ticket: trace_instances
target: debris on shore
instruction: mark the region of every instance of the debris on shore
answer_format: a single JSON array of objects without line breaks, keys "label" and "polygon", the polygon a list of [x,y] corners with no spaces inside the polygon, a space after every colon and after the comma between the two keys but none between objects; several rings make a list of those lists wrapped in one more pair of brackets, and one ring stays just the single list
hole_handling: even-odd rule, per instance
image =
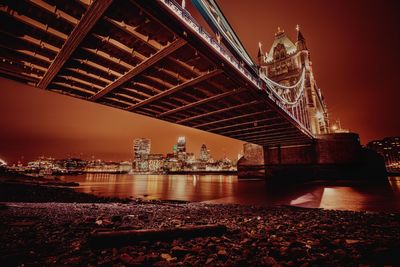
[{"label": "debris on shore", "polygon": [[[341,266],[386,265],[399,266],[398,250],[400,252],[400,214],[342,211],[315,209],[301,209],[289,207],[262,207],[235,205],[213,205],[201,203],[175,203],[159,201],[146,201],[134,200],[128,203],[33,203],[11,202],[3,203],[0,213],[0,260],[3,266],[30,265],[145,266]],[[95,233],[105,232],[109,234],[134,233],[150,231],[162,233],[175,229],[173,238],[157,238],[133,240],[124,240],[123,244],[111,243],[105,246],[94,245],[91,241]],[[182,229],[210,226],[221,225],[227,230],[216,235],[211,231],[198,236],[186,235]]]}]

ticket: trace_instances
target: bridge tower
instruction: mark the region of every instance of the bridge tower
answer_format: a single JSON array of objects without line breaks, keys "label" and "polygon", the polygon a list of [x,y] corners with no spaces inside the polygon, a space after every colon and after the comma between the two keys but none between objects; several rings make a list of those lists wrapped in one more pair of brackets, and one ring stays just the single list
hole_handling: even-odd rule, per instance
[{"label": "bridge tower", "polygon": [[286,34],[284,30],[279,28],[275,34],[274,41],[268,52],[264,52],[260,43],[258,49],[257,60],[260,77],[265,77],[282,86],[278,86],[274,89],[282,95],[289,94],[284,92],[285,88],[294,88],[304,76],[304,90],[299,101],[294,105],[288,105],[284,107],[295,116],[306,128],[310,129],[314,136],[313,140],[308,143],[292,145],[281,144],[260,146],[252,143],[245,143],[244,148],[244,154],[238,163],[238,175],[240,179],[255,178],[266,178],[271,181],[278,182],[311,180],[316,179],[361,179],[377,181],[386,181],[381,177],[385,177],[386,173],[382,159],[375,153],[361,146],[358,134],[345,132],[337,133],[330,131],[327,108],[322,94],[314,77],[310,55],[305,39],[298,25],[296,29],[297,37],[294,43]]},{"label": "bridge tower", "polygon": [[309,127],[314,135],[329,133],[329,124],[327,108],[322,94],[313,75],[312,64],[309,51],[306,44],[306,40],[300,30],[298,24],[296,28],[297,36],[296,42],[293,42],[287,35],[284,30],[279,28],[275,35],[274,41],[269,51],[264,54],[260,45],[258,55],[259,72],[272,80],[283,85],[289,86],[297,83],[301,76],[303,68],[305,71],[305,92],[304,99],[305,104],[304,111],[300,108],[294,112],[306,112],[305,116],[306,118],[305,125]]}]

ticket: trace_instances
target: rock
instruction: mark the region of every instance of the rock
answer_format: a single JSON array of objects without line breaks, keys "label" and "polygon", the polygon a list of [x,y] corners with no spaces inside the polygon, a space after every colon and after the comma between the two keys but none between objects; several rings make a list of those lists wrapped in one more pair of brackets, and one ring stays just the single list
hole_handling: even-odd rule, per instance
[{"label": "rock", "polygon": [[358,240],[350,239],[347,239],[345,240],[346,244],[351,245],[356,244],[362,241]]},{"label": "rock", "polygon": [[167,253],[162,253],[161,256],[161,258],[167,261],[168,262],[172,262],[176,260],[178,258],[174,257],[171,257],[171,255]]},{"label": "rock", "polygon": [[116,216],[112,216],[111,221],[114,222],[121,222],[122,220],[122,216],[118,215],[114,215]]},{"label": "rock", "polygon": [[217,254],[218,258],[225,259],[228,257],[228,254],[225,249],[222,249],[218,250]]},{"label": "rock", "polygon": [[178,246],[174,246],[171,250],[171,254],[174,256],[179,257],[181,257],[187,254],[188,252],[189,254],[189,250],[186,249],[182,247]]},{"label": "rock", "polygon": [[81,257],[73,257],[66,259],[63,263],[66,265],[78,265],[81,261]]},{"label": "rock", "polygon": [[265,265],[270,266],[274,266],[278,264],[276,260],[273,257],[269,256],[268,257],[264,257],[263,261]]},{"label": "rock", "polygon": [[214,260],[214,258],[211,258],[211,257],[207,259],[205,265],[207,265],[211,264]]},{"label": "rock", "polygon": [[303,247],[306,245],[302,242],[298,241],[293,241],[295,242],[290,243],[289,247],[293,248],[296,247]]},{"label": "rock", "polygon": [[125,264],[130,265],[133,260],[133,259],[129,254],[125,253],[121,254],[120,258],[121,262]]}]

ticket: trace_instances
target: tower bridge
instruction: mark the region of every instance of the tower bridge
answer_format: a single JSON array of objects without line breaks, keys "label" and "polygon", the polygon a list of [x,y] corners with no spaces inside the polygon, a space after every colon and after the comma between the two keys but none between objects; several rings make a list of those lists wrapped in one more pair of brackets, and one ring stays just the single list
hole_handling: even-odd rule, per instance
[{"label": "tower bridge", "polygon": [[278,31],[273,45],[269,53],[264,53],[260,47],[257,65],[251,58],[214,0],[192,0],[194,5],[214,32],[207,32],[206,28],[195,20],[185,7],[185,1],[178,3],[173,0],[60,0],[26,0],[22,1],[4,0],[0,6],[0,75],[36,87],[124,110],[263,146],[265,155],[273,155],[272,149],[278,148],[278,162],[283,163],[281,147],[304,146],[306,151],[296,153],[312,154],[309,150],[316,151],[315,144],[321,134],[330,133],[326,107],[321,92],[314,79],[305,39],[298,28],[295,45],[282,31]]}]

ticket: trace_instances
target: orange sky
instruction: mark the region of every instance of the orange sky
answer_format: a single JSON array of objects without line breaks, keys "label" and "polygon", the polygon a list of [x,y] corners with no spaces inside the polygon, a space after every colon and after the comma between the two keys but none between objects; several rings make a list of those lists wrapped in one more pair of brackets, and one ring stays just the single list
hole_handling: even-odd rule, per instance
[{"label": "orange sky", "polygon": [[[310,50],[314,73],[318,83],[326,99],[332,121],[340,117],[342,126],[360,134],[362,143],[387,136],[400,135],[400,122],[397,104],[400,98],[400,89],[398,85],[400,54],[398,47],[400,43],[400,4],[396,1],[375,1],[355,0],[351,1],[287,0],[274,1],[260,0],[235,1],[230,0],[219,0],[218,2],[248,51],[255,57],[259,41],[263,42],[265,50],[269,50],[277,26],[284,28],[290,37],[295,38],[295,25],[299,23]],[[202,143],[206,144],[217,159],[225,154],[234,159],[242,147],[242,142],[168,123],[104,106],[33,88],[0,78],[0,157],[10,162],[20,159],[29,160],[40,155],[63,157],[67,156],[98,157],[110,160],[122,160],[131,159],[132,141],[135,137],[147,137],[152,139],[152,153],[169,153],[179,134],[187,137],[188,151],[198,153]]]}]

